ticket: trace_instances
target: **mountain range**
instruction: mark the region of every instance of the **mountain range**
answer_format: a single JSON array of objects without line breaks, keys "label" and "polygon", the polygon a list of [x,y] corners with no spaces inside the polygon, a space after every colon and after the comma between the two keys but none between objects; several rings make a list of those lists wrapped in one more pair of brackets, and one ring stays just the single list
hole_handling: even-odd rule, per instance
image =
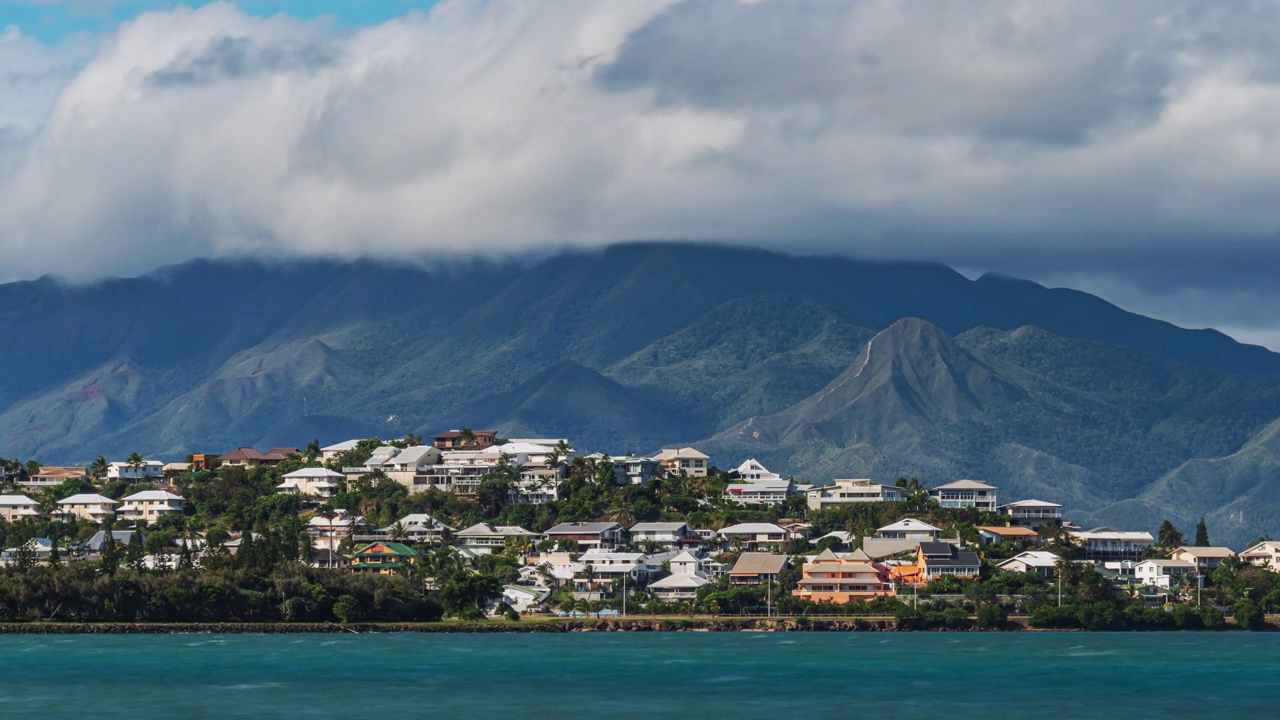
[{"label": "mountain range", "polygon": [[696,444],[726,468],[752,456],[807,483],[842,477],[918,477],[927,484],[971,476],[999,485],[1006,498],[1034,497],[1060,502],[1077,522],[1152,529],[1166,516],[1186,528],[1205,515],[1216,540],[1242,542],[1280,527],[1280,355],[1209,330],[1190,330],[1125,311],[1089,294],[992,274],[972,280],[942,265],[796,256],[721,246],[651,243],[561,254],[529,262],[472,262],[436,266],[317,260],[276,263],[240,260],[195,261],[140,277],[73,286],[48,278],[0,285],[0,367],[0,454],[54,464],[139,452],[161,459],[250,445],[300,444],[484,425],[507,435],[570,436],[582,450],[649,452],[664,444]]}]

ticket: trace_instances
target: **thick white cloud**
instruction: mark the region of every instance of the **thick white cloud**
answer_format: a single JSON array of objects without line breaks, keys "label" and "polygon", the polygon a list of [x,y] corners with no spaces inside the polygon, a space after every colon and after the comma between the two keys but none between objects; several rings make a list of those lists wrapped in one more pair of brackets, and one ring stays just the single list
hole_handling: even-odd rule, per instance
[{"label": "thick white cloud", "polygon": [[[359,31],[336,31],[325,24],[249,16],[228,4],[145,14],[119,28],[57,93],[23,92],[10,79],[0,117],[19,116],[15,139],[0,149],[0,274],[23,277],[51,271],[73,279],[139,271],[196,256],[239,254],[400,256],[425,253],[491,253],[646,238],[729,239],[866,255],[925,258],[1033,275],[1108,274],[1150,292],[1228,283],[1264,286],[1280,258],[1280,64],[1271,46],[1280,32],[1280,10],[1273,4],[1114,3],[1040,0],[954,4],[899,2],[525,2],[453,3]],[[18,38],[27,59],[54,52]]]}]

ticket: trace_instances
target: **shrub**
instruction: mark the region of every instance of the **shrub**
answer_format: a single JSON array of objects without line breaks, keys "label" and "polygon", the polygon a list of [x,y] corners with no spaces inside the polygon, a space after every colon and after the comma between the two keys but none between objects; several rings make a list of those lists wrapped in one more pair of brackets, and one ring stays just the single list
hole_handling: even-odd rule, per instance
[{"label": "shrub", "polygon": [[977,625],[982,628],[989,629],[997,629],[1002,628],[1008,623],[1007,614],[1002,606],[996,604],[982,605],[977,611],[976,616]]},{"label": "shrub", "polygon": [[1183,605],[1180,605],[1174,608],[1172,615],[1174,624],[1181,630],[1197,630],[1204,627],[1202,616],[1195,608]]},{"label": "shrub", "polygon": [[1220,630],[1226,627],[1225,617],[1221,611],[1214,607],[1207,606],[1199,609],[1198,613],[1203,627],[1208,630]]},{"label": "shrub", "polygon": [[1256,603],[1248,599],[1240,599],[1232,607],[1237,627],[1250,631],[1257,631],[1263,629],[1266,624],[1264,615]]},{"label": "shrub", "polygon": [[951,607],[942,612],[943,619],[946,626],[953,629],[967,629],[970,624],[969,616],[966,610],[960,607]]}]

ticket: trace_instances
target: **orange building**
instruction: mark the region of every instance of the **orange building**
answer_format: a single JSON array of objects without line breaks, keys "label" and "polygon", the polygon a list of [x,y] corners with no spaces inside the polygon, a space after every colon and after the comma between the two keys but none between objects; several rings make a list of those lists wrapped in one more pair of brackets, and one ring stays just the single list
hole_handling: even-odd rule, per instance
[{"label": "orange building", "polygon": [[856,600],[864,600],[879,597],[894,597],[895,591],[886,567],[874,562],[864,553],[858,551],[839,558],[828,548],[804,566],[798,588],[792,593],[796,597],[816,602],[828,601],[841,604]]}]

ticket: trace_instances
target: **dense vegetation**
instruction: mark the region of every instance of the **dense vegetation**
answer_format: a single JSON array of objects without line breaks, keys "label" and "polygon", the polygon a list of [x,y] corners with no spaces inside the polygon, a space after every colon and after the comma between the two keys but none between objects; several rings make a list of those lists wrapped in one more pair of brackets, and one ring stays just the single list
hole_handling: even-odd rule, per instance
[{"label": "dense vegetation", "polygon": [[[808,512],[801,497],[769,508],[744,508],[721,498],[730,477],[716,470],[707,478],[670,477],[642,486],[617,486],[610,464],[574,457],[560,486],[560,500],[539,505],[506,502],[514,474],[512,467],[498,466],[482,482],[475,500],[437,491],[413,494],[376,471],[341,486],[338,494],[320,507],[274,491],[283,473],[318,463],[318,443],[276,467],[231,467],[179,476],[174,488],[189,500],[185,514],[163,517],[127,544],[106,543],[99,559],[88,561],[65,558],[65,549],[100,529],[92,523],[36,520],[0,524],[4,547],[17,549],[0,576],[0,621],[46,620],[140,622],[267,622],[433,621],[445,615],[477,620],[500,601],[503,584],[515,582],[532,543],[513,541],[505,551],[468,561],[447,543],[417,548],[422,557],[393,576],[365,575],[307,566],[312,552],[306,521],[344,509],[361,515],[370,527],[390,527],[395,540],[397,520],[411,513],[426,513],[458,529],[484,520],[543,531],[560,522],[608,518],[627,526],[642,521],[687,521],[692,527],[717,529],[740,522],[781,522],[802,518],[811,524],[814,539],[838,530],[858,539],[906,516],[920,518],[969,543],[978,543],[977,526],[999,522],[992,513],[939,508],[915,479],[899,479],[907,499],[898,503],[865,503]],[[1035,574],[993,572],[990,566],[1023,550],[1013,543],[983,546],[984,576],[973,581],[945,577],[899,598],[837,605],[804,601],[790,595],[800,578],[801,556],[838,543],[830,538],[813,543],[800,539],[777,549],[793,555],[793,563],[775,582],[759,588],[729,586],[725,576],[701,589],[696,600],[669,604],[633,587],[626,601],[629,614],[754,614],[892,616],[900,628],[1001,628],[1010,614],[1026,614],[1035,627],[1103,629],[1218,628],[1225,622],[1218,606],[1232,610],[1241,627],[1259,628],[1263,612],[1280,612],[1280,574],[1229,562],[1206,579],[1199,609],[1174,603],[1168,609],[1147,607],[1143,598],[1118,590],[1091,568],[1063,562],[1060,607],[1058,582]],[[622,609],[621,592],[606,600],[577,599],[568,587],[559,587],[550,604],[560,612],[586,614]],[[34,537],[57,538],[59,551],[48,564],[38,564],[24,543]],[[52,508],[57,499],[94,489],[89,483],[70,481],[39,495],[43,507]],[[1049,532],[1049,549],[1070,561],[1081,553],[1061,532]],[[372,438],[332,464],[359,464],[381,441]],[[1185,542],[1177,528],[1167,522],[1158,533],[1161,546],[1174,547]],[[117,498],[145,487],[106,482],[102,492]],[[13,480],[37,469],[15,461],[6,464]],[[576,544],[545,542],[536,549],[577,552]],[[212,549],[199,560],[187,548],[201,539]],[[1202,521],[1196,528],[1196,544],[1208,544],[1208,529]],[[234,556],[220,545],[236,535],[241,542]],[[718,558],[733,564],[741,548],[731,547]],[[151,568],[143,562],[147,554],[159,559]],[[394,442],[404,445],[420,441],[412,436]],[[346,539],[340,549],[350,553],[354,544]]]}]

